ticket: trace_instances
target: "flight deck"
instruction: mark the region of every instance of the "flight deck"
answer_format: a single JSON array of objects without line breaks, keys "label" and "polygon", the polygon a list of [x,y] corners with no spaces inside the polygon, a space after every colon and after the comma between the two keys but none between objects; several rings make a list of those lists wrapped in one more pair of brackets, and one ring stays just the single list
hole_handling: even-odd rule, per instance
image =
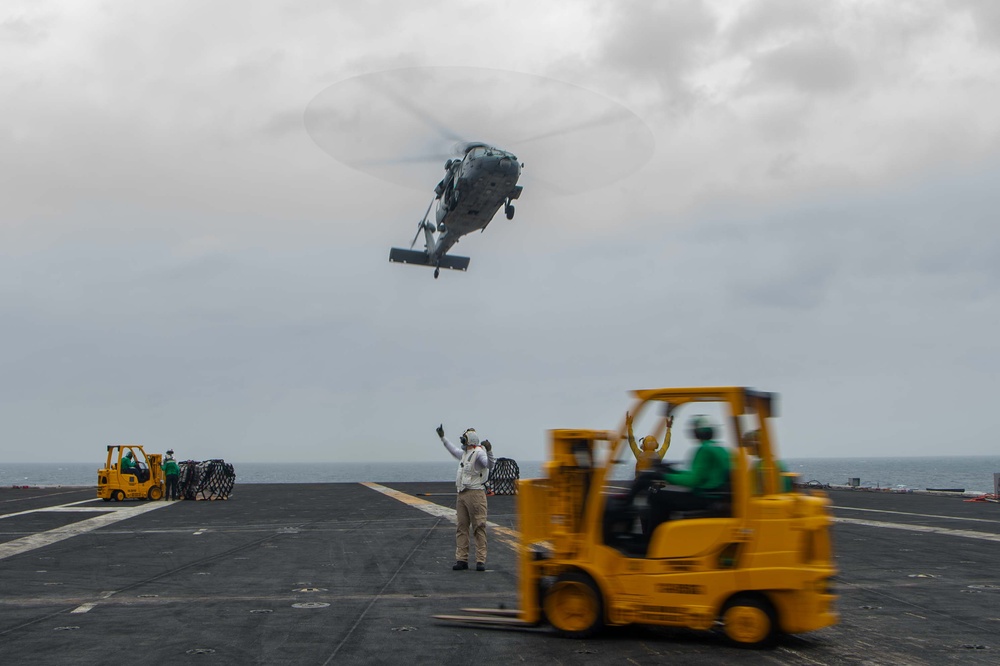
[{"label": "flight deck", "polygon": [[228,501],[102,502],[91,488],[1,488],[0,496],[0,651],[10,663],[99,664],[123,661],[213,664],[661,664],[991,664],[1000,662],[1000,582],[995,565],[1000,544],[1000,505],[960,497],[830,490],[836,521],[834,532],[840,625],[780,640],[775,648],[750,651],[729,646],[718,633],[638,626],[611,628],[586,641],[560,638],[546,628],[519,630],[464,626],[435,620],[432,615],[457,613],[463,608],[517,608],[516,496],[491,496],[488,571],[454,571],[454,485],[449,483],[237,484]]}]

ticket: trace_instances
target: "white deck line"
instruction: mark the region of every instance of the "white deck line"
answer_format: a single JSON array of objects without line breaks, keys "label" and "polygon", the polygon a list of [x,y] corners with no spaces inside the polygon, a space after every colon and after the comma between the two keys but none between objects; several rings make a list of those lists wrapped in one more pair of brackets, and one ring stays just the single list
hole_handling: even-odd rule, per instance
[{"label": "white deck line", "polygon": [[109,504],[105,506],[79,507],[78,505],[95,501],[92,499],[88,499],[59,505],[44,507],[6,514],[0,514],[0,519],[4,519],[19,516],[42,512],[111,512],[133,508],[129,505],[113,504]]},{"label": "white deck line", "polygon": [[1000,542],[1000,534],[988,533],[969,530],[964,530],[909,524],[894,523],[847,518],[834,518],[834,522],[841,523],[859,525],[871,527],[892,529],[923,533],[930,533],[996,542]]},{"label": "white deck line", "polygon": [[908,512],[880,509],[854,507],[834,505],[833,508],[837,510],[856,511],[878,513],[890,514],[949,520],[988,523],[995,524],[1000,524],[1000,520],[969,517],[950,516],[946,515]]},{"label": "white deck line", "polygon": [[[157,502],[153,501],[126,507],[118,507],[110,508],[102,515],[76,522],[71,524],[4,543],[0,543],[0,560],[4,559],[86,533],[135,516],[170,505],[170,502]],[[43,511],[39,509],[5,516],[19,515]],[[48,511],[58,508],[49,506]]]},{"label": "white deck line", "polygon": [[[917,525],[846,518],[834,518],[834,522],[879,528],[900,530],[982,540],[1000,542],[1000,534]],[[375,483],[363,483],[361,484],[435,516],[444,518],[452,522],[456,522],[456,511],[451,509]],[[516,548],[519,535],[516,531],[491,523],[487,523],[492,529],[502,535],[500,541]],[[941,518],[946,516],[927,516]]]}]

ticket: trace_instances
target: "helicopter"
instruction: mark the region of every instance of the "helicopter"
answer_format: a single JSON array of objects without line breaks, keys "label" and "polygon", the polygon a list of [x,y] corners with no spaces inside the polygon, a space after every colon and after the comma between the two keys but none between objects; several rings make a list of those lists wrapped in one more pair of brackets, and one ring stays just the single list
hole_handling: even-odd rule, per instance
[{"label": "helicopter", "polygon": [[[439,277],[441,268],[466,271],[471,258],[449,254],[449,250],[465,235],[477,230],[484,231],[502,206],[507,220],[514,219],[515,208],[512,202],[520,197],[523,187],[517,184],[523,165],[514,154],[482,142],[471,142],[460,145],[461,159],[448,159],[444,166],[446,174],[433,190],[435,194],[417,227],[417,231],[408,249],[394,247],[390,249],[389,262],[433,266],[435,280]],[[413,250],[422,230],[426,244],[423,250]],[[435,221],[428,219],[436,201]]]},{"label": "helicopter", "polygon": [[[444,173],[408,247],[391,247],[389,262],[433,267],[435,279],[443,269],[467,271],[470,259],[449,252],[464,235],[485,230],[502,207],[509,220],[524,187],[519,183],[523,176],[533,197],[569,196],[596,191],[634,173],[653,155],[653,133],[638,116],[616,101],[576,85],[526,73],[461,66],[403,67],[357,75],[326,87],[310,101],[302,117],[307,133],[320,148],[348,167],[403,187],[424,189],[427,164],[444,164]],[[523,150],[531,155],[531,171],[522,175],[523,164],[515,154]],[[422,233],[424,249],[414,249]]]}]

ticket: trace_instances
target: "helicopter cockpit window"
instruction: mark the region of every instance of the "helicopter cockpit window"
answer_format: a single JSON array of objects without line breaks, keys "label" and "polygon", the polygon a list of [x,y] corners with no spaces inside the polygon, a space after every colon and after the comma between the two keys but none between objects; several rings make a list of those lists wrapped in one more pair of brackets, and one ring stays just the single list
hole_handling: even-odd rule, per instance
[{"label": "helicopter cockpit window", "polygon": [[486,148],[481,146],[477,146],[470,151],[470,158],[475,159],[480,158],[485,156],[487,152]]}]

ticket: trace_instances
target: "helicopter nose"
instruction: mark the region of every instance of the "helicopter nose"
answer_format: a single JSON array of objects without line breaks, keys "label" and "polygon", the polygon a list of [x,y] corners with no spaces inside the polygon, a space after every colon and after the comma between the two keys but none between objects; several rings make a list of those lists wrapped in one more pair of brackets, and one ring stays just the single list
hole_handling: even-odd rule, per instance
[{"label": "helicopter nose", "polygon": [[496,170],[503,175],[511,175],[519,172],[519,165],[516,160],[511,156],[504,156],[498,160]]}]

